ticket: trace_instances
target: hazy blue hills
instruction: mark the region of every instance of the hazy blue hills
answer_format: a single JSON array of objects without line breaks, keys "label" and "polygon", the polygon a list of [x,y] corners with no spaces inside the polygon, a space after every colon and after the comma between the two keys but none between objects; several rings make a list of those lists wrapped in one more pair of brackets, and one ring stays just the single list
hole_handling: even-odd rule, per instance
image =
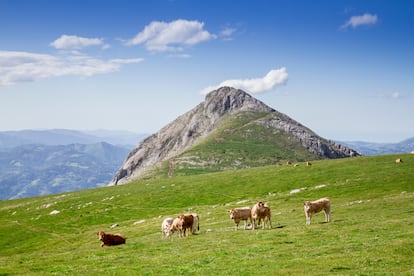
[{"label": "hazy blue hills", "polygon": [[0,132],[0,200],[51,194],[91,188],[108,184],[132,148],[146,135],[126,132],[100,130],[88,132],[58,129],[60,130],[32,130]]},{"label": "hazy blue hills", "polygon": [[414,137],[402,141],[397,143],[377,143],[360,141],[344,142],[339,142],[350,147],[351,147],[359,152],[364,155],[374,155],[406,153],[411,153],[414,149]]},{"label": "hazy blue hills", "polygon": [[0,149],[9,148],[29,144],[56,145],[64,145],[76,143],[83,144],[89,144],[102,142],[106,142],[115,145],[126,145],[132,149],[139,141],[147,136],[147,134],[138,134],[126,131],[114,131],[104,130],[84,131],[61,129],[51,129],[49,130],[32,130],[6,131],[0,132]]}]

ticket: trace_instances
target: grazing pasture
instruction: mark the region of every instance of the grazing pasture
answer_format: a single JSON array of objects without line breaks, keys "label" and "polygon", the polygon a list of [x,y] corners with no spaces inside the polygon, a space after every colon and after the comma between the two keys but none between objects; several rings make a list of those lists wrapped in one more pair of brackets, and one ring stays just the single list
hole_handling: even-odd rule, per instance
[{"label": "grazing pasture", "polygon": [[[312,166],[270,166],[226,172],[174,177],[168,179],[144,180],[121,186],[108,187],[48,196],[6,201],[0,201],[0,275],[15,274],[36,275],[40,274],[135,275],[215,275],[336,274],[414,274],[414,155],[384,155],[379,156],[317,161],[312,159]],[[253,205],[262,200],[271,207],[273,228],[234,231],[234,221],[229,218],[228,209]],[[170,239],[162,239],[159,227],[165,218],[193,212],[198,213],[200,230],[197,235],[180,238],[176,234]],[[313,215],[311,225],[306,225],[302,202],[328,196],[331,201],[331,222],[326,224],[323,212]],[[122,246],[101,247],[96,235],[100,230],[111,233],[121,233],[128,239]],[[395,158],[401,158],[405,161],[396,167]]]}]

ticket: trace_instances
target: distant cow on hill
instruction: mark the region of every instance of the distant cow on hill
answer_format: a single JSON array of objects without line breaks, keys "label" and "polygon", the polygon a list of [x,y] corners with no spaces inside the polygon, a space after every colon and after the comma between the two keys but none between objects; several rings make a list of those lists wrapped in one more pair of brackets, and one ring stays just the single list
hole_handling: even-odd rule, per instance
[{"label": "distant cow on hill", "polygon": [[265,227],[267,221],[269,228],[272,228],[271,215],[271,211],[269,206],[260,201],[261,202],[256,203],[251,210],[252,222],[252,229],[254,230],[256,227],[256,219],[259,225],[260,224],[262,219],[263,219],[263,230]]},{"label": "distant cow on hill", "polygon": [[101,231],[97,233],[99,240],[102,241],[101,247],[106,246],[111,246],[116,245],[125,244],[126,240],[126,238],[119,234],[107,234],[103,231]]},{"label": "distant cow on hill", "polygon": [[403,160],[401,158],[397,158],[395,161],[396,164],[403,163]]},{"label": "distant cow on hill", "polygon": [[247,226],[247,222],[249,219],[252,224],[251,209],[250,207],[244,207],[242,208],[234,208],[230,210],[228,210],[230,217],[234,222],[236,226],[236,230],[238,230],[238,226],[240,221],[243,220],[244,222],[244,229],[245,231]]},{"label": "distant cow on hill", "polygon": [[325,213],[325,218],[326,222],[330,222],[330,215],[331,207],[330,200],[327,198],[322,198],[315,201],[305,201],[304,204],[304,210],[306,218],[306,225],[309,225],[313,214],[320,212],[323,210]]}]

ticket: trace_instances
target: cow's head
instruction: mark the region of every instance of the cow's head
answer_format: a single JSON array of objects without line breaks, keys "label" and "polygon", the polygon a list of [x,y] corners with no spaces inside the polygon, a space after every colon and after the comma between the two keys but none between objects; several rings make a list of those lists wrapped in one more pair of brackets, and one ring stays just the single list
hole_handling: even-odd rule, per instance
[{"label": "cow's head", "polygon": [[105,233],[102,231],[100,231],[96,234],[98,235],[98,239],[102,241],[103,241],[104,237],[105,237]]},{"label": "cow's head", "polygon": [[304,204],[304,208],[307,212],[311,207],[312,203],[309,201],[305,201]]},{"label": "cow's head", "polygon": [[228,212],[230,216],[231,219],[235,218],[234,217],[235,210],[233,209],[229,210],[228,211]]}]

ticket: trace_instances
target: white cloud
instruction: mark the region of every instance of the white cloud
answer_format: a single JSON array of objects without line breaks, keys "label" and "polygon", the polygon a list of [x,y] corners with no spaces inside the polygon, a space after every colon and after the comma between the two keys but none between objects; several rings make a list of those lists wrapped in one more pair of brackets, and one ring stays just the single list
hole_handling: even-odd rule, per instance
[{"label": "white cloud", "polygon": [[391,97],[395,99],[397,99],[401,97],[401,94],[398,92],[393,92],[392,94],[391,92]]},{"label": "white cloud", "polygon": [[52,77],[64,76],[68,75],[89,76],[118,71],[122,64],[137,63],[144,60],[139,58],[133,59],[121,59],[101,60],[90,56],[84,55],[52,56],[52,55],[31,53],[27,52],[0,51],[0,86],[10,85],[25,82],[29,82]]},{"label": "white cloud", "polygon": [[213,90],[217,89],[223,86],[228,86],[244,90],[250,93],[255,94],[271,90],[277,86],[282,85],[286,83],[288,78],[288,74],[285,67],[269,71],[263,78],[246,79],[242,79],[226,80],[215,86],[210,86],[202,90],[201,93],[205,95]]},{"label": "white cloud", "polygon": [[224,37],[228,37],[232,35],[235,31],[236,33],[236,29],[227,27],[228,28],[223,29],[220,33],[220,35]]},{"label": "white cloud", "polygon": [[70,49],[81,49],[90,46],[94,46],[101,45],[105,48],[104,49],[109,47],[109,45],[103,45],[103,44],[103,40],[98,38],[88,38],[71,35],[63,35],[51,43],[49,44],[52,46],[56,48],[57,49],[69,50]]},{"label": "white cloud", "polygon": [[126,42],[127,45],[132,45],[145,44],[146,49],[154,52],[171,51],[180,51],[184,49],[184,47],[193,45],[212,39],[216,38],[216,36],[203,29],[204,23],[196,21],[179,20],[168,22],[153,21],[134,37]]},{"label": "white cloud", "polygon": [[378,21],[378,16],[373,14],[365,13],[365,14],[358,16],[352,16],[345,24],[340,27],[343,29],[345,29],[350,27],[354,28],[365,25],[375,25]]}]

